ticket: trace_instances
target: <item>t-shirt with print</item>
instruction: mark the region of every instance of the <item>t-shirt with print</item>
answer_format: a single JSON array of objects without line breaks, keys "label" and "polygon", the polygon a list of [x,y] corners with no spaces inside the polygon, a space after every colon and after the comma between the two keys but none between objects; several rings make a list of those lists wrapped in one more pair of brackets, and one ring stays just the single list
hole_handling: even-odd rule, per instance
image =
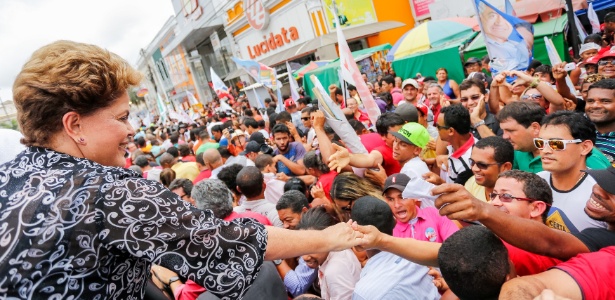
[{"label": "t-shirt with print", "polygon": [[551,173],[547,171],[543,171],[536,174],[548,182],[552,190],[553,196],[553,203],[551,207],[545,224],[550,227],[556,229],[575,234],[587,228],[606,228],[608,224],[598,221],[592,219],[585,213],[584,209],[589,198],[592,192],[592,189],[596,182],[592,177],[584,173],[582,179],[569,191],[562,191],[554,188],[552,180]]},{"label": "t-shirt with print", "polygon": [[[478,141],[475,137],[471,137],[468,141],[455,151],[451,145],[447,147],[449,155],[449,163],[447,175],[448,177],[447,182],[452,183],[458,183],[463,185],[473,174],[470,166],[469,162],[474,144]],[[466,178],[464,178],[464,174],[468,174]]]},{"label": "t-shirt with print", "polygon": [[[292,142],[288,144],[288,151],[282,155],[291,161],[295,162],[295,163],[303,158],[306,152],[304,146],[299,142]],[[292,176],[294,175],[290,169],[279,160],[276,165],[277,171],[284,173],[287,175]],[[275,156],[281,154],[277,148],[274,152]],[[302,174],[296,174],[299,175],[304,175]]]}]

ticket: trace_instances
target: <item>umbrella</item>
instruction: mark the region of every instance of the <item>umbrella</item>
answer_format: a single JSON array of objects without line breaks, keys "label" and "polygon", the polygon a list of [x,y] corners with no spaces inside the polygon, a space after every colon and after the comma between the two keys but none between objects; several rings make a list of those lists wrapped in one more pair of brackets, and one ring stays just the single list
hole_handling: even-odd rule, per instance
[{"label": "umbrella", "polygon": [[480,31],[480,27],[478,21],[476,17],[450,17],[452,18],[447,18],[442,20],[455,22],[470,27],[475,31]]},{"label": "umbrella", "polygon": [[475,31],[472,26],[465,25],[459,21],[445,20],[435,20],[423,23],[404,34],[394,45],[387,55],[387,60],[392,61],[419,52],[425,51],[431,48],[437,47],[462,38],[469,38]]}]

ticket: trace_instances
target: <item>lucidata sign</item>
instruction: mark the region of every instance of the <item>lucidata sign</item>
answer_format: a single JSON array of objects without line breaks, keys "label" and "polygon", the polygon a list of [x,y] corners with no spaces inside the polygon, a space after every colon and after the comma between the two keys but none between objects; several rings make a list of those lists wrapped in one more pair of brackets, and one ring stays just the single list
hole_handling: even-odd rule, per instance
[{"label": "lucidata sign", "polygon": [[306,13],[304,5],[296,5],[290,9],[277,12],[270,18],[268,26],[264,29],[258,30],[251,28],[245,32],[235,37],[243,59],[258,60],[265,58],[315,38],[310,19],[308,14]]}]

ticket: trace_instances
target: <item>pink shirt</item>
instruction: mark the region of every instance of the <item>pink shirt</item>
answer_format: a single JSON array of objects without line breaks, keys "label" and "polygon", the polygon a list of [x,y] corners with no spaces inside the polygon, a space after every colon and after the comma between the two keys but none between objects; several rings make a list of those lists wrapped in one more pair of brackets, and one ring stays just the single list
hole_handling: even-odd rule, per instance
[{"label": "pink shirt", "polygon": [[454,233],[460,229],[449,219],[439,215],[438,210],[432,207],[422,208],[416,207],[418,212],[416,218],[407,223],[398,222],[393,231],[393,236],[405,238],[413,238],[417,240],[441,243]]}]

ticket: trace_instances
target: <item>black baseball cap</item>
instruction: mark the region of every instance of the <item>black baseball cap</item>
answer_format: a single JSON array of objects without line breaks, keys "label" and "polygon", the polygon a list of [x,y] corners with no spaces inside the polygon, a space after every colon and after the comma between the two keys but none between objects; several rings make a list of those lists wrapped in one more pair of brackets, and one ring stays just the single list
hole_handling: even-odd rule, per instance
[{"label": "black baseball cap", "polygon": [[402,173],[398,173],[392,175],[388,177],[387,178],[384,185],[383,194],[390,188],[394,188],[402,192],[403,192],[406,186],[410,181],[410,177]]},{"label": "black baseball cap", "polygon": [[257,132],[259,131],[252,133],[249,138],[249,141],[253,141],[259,144],[265,144],[265,139],[264,135],[260,132]]},{"label": "black baseball cap", "polygon": [[615,195],[615,180],[615,169],[612,165],[609,168],[600,170],[591,169],[583,170],[593,178],[600,187],[609,193]]},{"label": "black baseball cap", "polygon": [[251,141],[246,144],[245,149],[244,151],[239,154],[242,155],[246,155],[249,153],[257,153],[260,151],[261,147],[262,146],[255,141]]},{"label": "black baseball cap", "polygon": [[481,63],[481,62],[478,58],[474,57],[470,57],[464,64],[464,66],[467,66],[468,64]]}]

